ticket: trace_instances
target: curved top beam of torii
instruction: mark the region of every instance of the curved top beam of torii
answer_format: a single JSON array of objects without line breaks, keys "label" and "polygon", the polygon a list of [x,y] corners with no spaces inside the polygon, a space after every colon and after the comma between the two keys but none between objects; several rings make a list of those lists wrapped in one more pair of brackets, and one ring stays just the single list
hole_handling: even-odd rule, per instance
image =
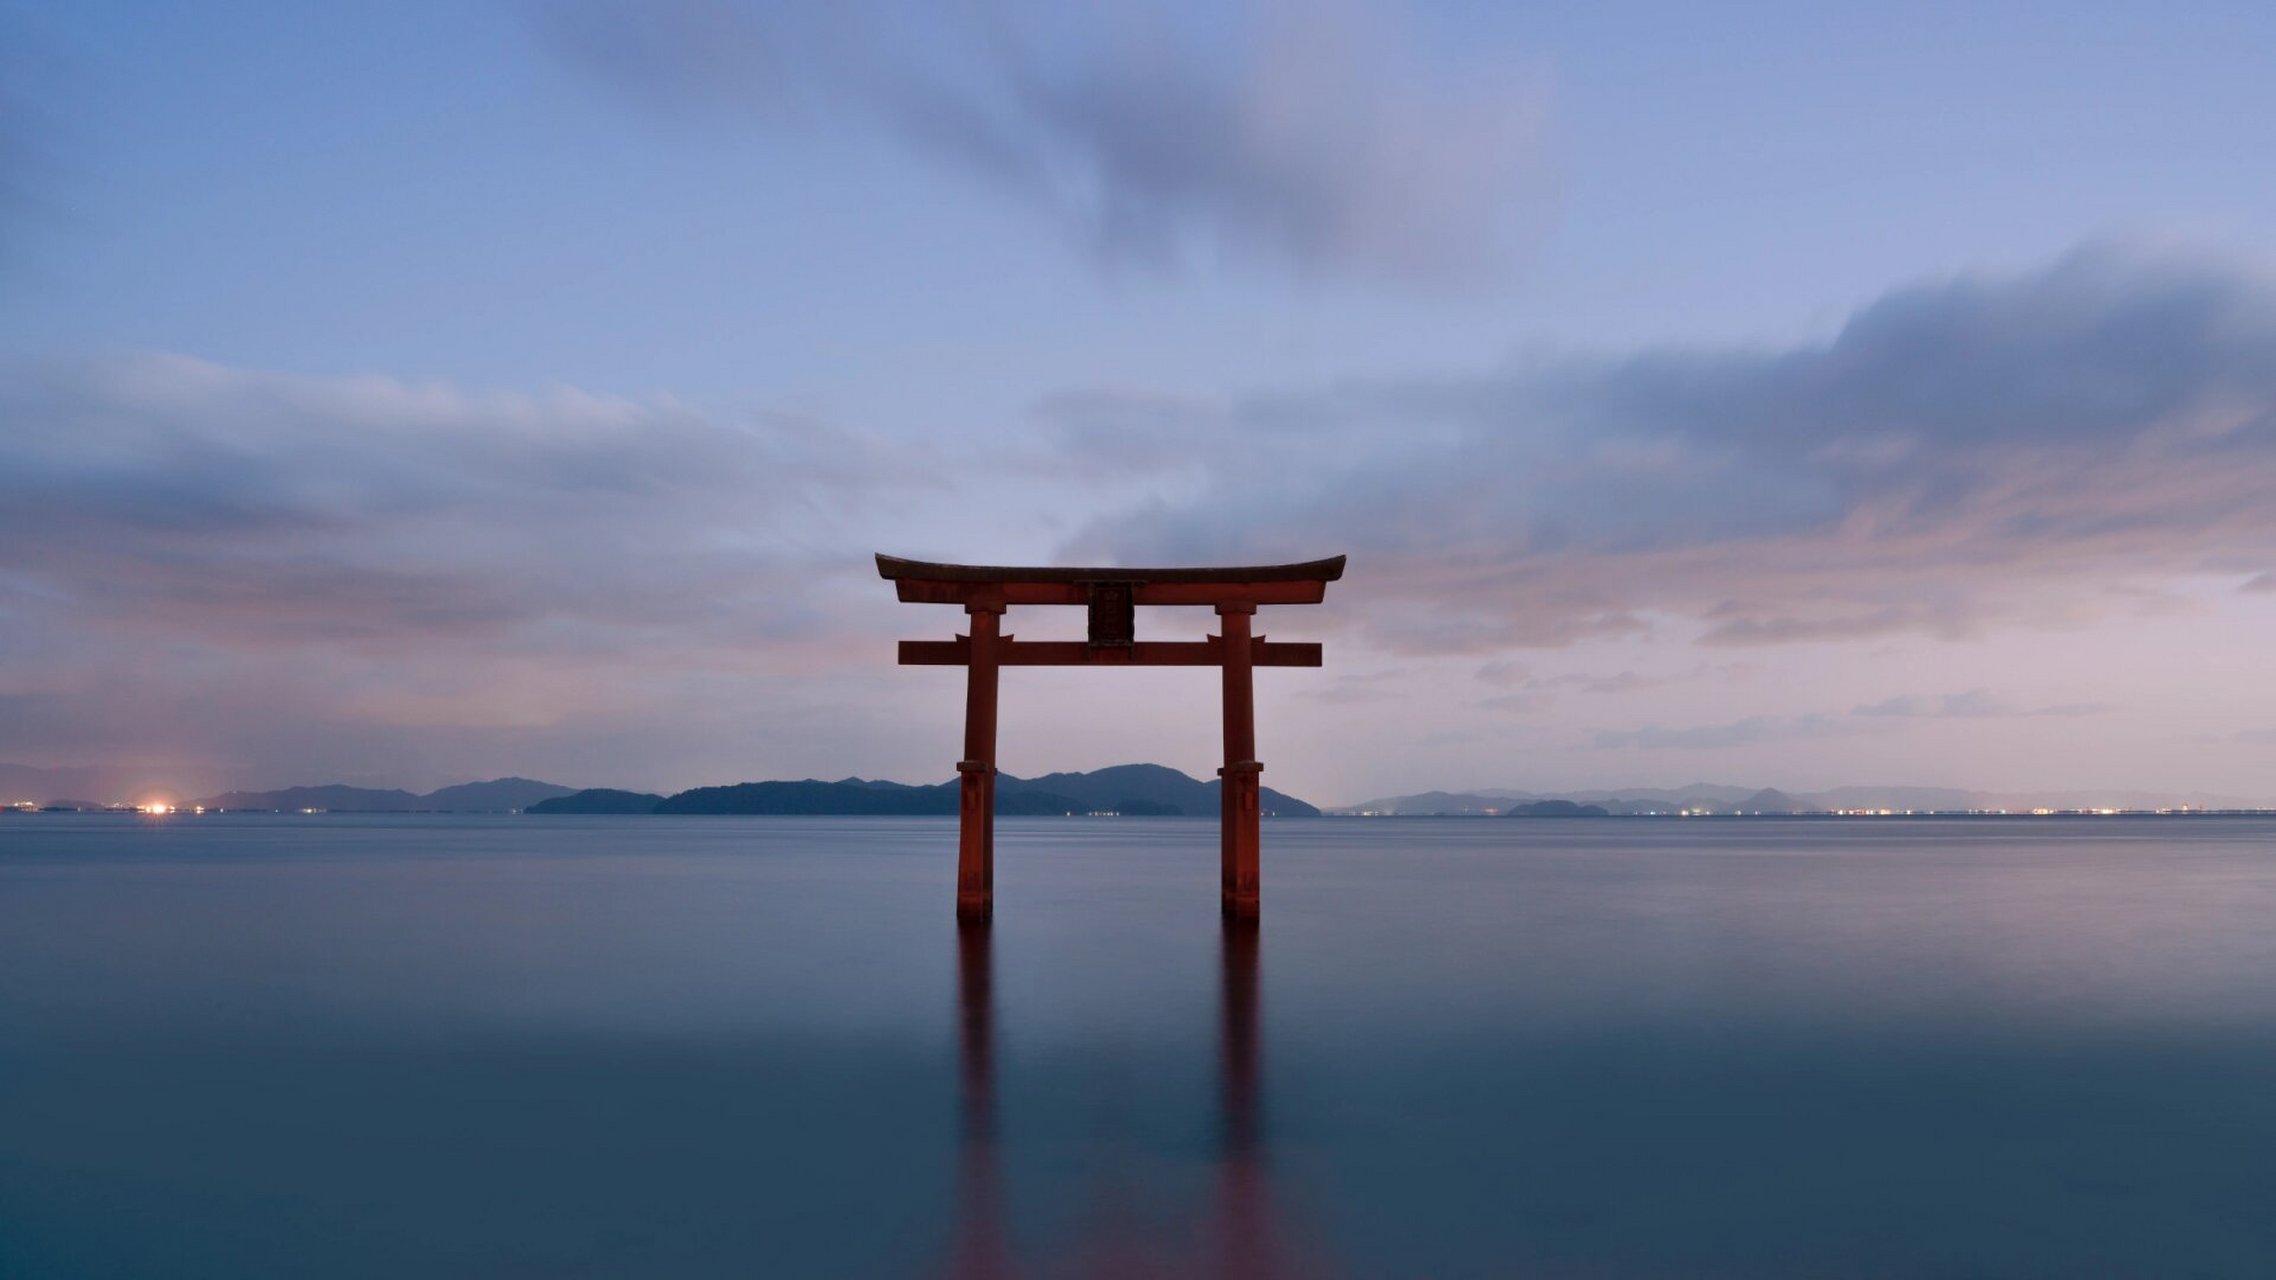
[{"label": "curved top beam of torii", "polygon": [[1327,583],[1341,579],[1345,556],[1280,565],[1154,568],[1142,567],[1025,567],[946,564],[905,559],[877,553],[879,576],[896,582],[899,600],[914,603],[1080,605],[1091,602],[1094,587],[1112,584],[1129,586],[1134,605],[1309,604],[1322,602]]},{"label": "curved top beam of torii", "polygon": [[1231,583],[1305,581],[1330,582],[1340,580],[1347,558],[1341,555],[1307,562],[1273,565],[1154,568],[1132,567],[1027,567],[964,565],[912,560],[879,553],[875,556],[881,577],[892,580],[915,580],[953,582],[1017,582],[1087,583],[1097,581],[1205,583]]}]

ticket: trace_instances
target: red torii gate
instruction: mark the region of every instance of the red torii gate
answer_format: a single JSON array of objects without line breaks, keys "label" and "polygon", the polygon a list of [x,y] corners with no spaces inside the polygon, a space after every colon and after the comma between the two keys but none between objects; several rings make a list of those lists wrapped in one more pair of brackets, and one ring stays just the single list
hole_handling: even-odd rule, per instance
[{"label": "red torii gate", "polygon": [[[961,919],[986,919],[992,912],[998,670],[1004,666],[1219,666],[1222,671],[1225,764],[1221,770],[1222,910],[1228,918],[1255,919],[1259,909],[1260,782],[1254,732],[1253,667],[1322,665],[1321,647],[1315,643],[1276,643],[1252,635],[1251,618],[1259,605],[1319,603],[1345,566],[1343,556],[1297,564],[1194,568],[1093,568],[972,566],[914,561],[877,554],[879,575],[896,583],[900,601],[961,605],[971,618],[970,634],[943,641],[901,641],[898,656],[901,665],[960,665],[967,668],[965,747],[960,762],[960,824],[957,912]],[[1001,632],[1000,616],[1013,604],[1087,606],[1088,638],[1080,641],[1021,641]],[[1198,641],[1140,641],[1134,637],[1134,608],[1139,605],[1211,606],[1221,618],[1221,634]]]}]

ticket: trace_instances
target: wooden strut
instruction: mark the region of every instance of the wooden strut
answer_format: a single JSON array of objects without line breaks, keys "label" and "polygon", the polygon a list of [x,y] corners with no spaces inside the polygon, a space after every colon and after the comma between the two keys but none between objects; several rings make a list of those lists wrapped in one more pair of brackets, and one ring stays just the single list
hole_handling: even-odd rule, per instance
[{"label": "wooden strut", "polygon": [[[964,754],[957,766],[960,781],[957,915],[966,922],[983,922],[992,916],[998,674],[1003,666],[1217,666],[1221,669],[1224,765],[1219,769],[1221,806],[1221,908],[1228,921],[1255,921],[1260,913],[1261,765],[1255,758],[1253,669],[1259,666],[1318,667],[1323,661],[1319,644],[1270,642],[1251,631],[1258,605],[1318,603],[1343,570],[1344,557],[1285,565],[1193,568],[1098,568],[974,566],[915,561],[877,555],[880,576],[895,581],[902,601],[961,605],[970,617],[969,634],[944,641],[901,641],[898,654],[901,665],[961,665],[967,670]],[[1090,610],[1088,639],[1081,641],[1020,641],[1002,632],[1001,617],[1011,604],[1082,605]],[[1220,617],[1220,634],[1195,642],[1138,641],[1131,632],[1137,605],[1210,606]]]},{"label": "wooden strut", "polygon": [[[1022,641],[1003,635],[995,641],[995,661],[997,666],[1220,666],[1224,661],[1221,637],[1212,636],[1200,641],[1138,641],[1126,646],[1093,646],[1084,641]],[[969,665],[972,638],[960,636],[946,641],[903,640],[899,642],[899,665]],[[1250,641],[1251,666],[1318,667],[1323,664],[1320,644],[1271,642],[1259,636]]]}]

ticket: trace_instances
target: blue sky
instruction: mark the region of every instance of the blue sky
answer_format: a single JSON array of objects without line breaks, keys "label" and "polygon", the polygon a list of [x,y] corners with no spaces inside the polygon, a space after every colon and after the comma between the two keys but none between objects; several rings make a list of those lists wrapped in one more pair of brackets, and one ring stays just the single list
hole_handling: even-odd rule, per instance
[{"label": "blue sky", "polygon": [[[0,8],[0,429],[9,445],[0,569],[0,761],[120,765],[138,785],[433,784],[501,773],[662,788],[776,775],[943,777],[957,749],[954,673],[894,669],[893,638],[949,634],[954,615],[892,604],[868,552],[1015,562],[1353,556],[1327,608],[1264,618],[1272,634],[1327,643],[1327,670],[1265,674],[1261,744],[1274,786],[1328,802],[1431,786],[1929,783],[2009,789],[2193,788],[2276,800],[2276,700],[2257,671],[2276,612],[2276,458],[2276,115],[2265,67],[2276,17],[2258,5],[1752,6],[765,4],[570,0],[557,4],[30,6]],[[1193,672],[1019,672],[1007,688],[1004,766],[1018,773],[1155,758],[1200,773],[1214,764],[1213,689]],[[1072,619],[1013,617],[1019,634],[1058,634]]]}]

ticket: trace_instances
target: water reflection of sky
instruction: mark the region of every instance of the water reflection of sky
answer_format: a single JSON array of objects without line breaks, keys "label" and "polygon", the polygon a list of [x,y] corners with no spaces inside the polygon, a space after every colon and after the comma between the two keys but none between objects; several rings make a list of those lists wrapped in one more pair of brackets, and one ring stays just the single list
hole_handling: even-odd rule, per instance
[{"label": "water reflection of sky", "polygon": [[1005,822],[995,924],[978,936],[954,926],[950,827],[926,821],[477,821],[324,817],[133,826],[95,817],[9,820],[0,848],[0,1273],[281,1275],[1023,1274],[1424,1275],[2260,1275],[2276,1260],[2265,1149],[2276,1134],[2276,827],[2267,824],[1297,823],[1268,826],[1264,926],[1228,935],[1216,917],[1214,828],[1203,822]]}]

